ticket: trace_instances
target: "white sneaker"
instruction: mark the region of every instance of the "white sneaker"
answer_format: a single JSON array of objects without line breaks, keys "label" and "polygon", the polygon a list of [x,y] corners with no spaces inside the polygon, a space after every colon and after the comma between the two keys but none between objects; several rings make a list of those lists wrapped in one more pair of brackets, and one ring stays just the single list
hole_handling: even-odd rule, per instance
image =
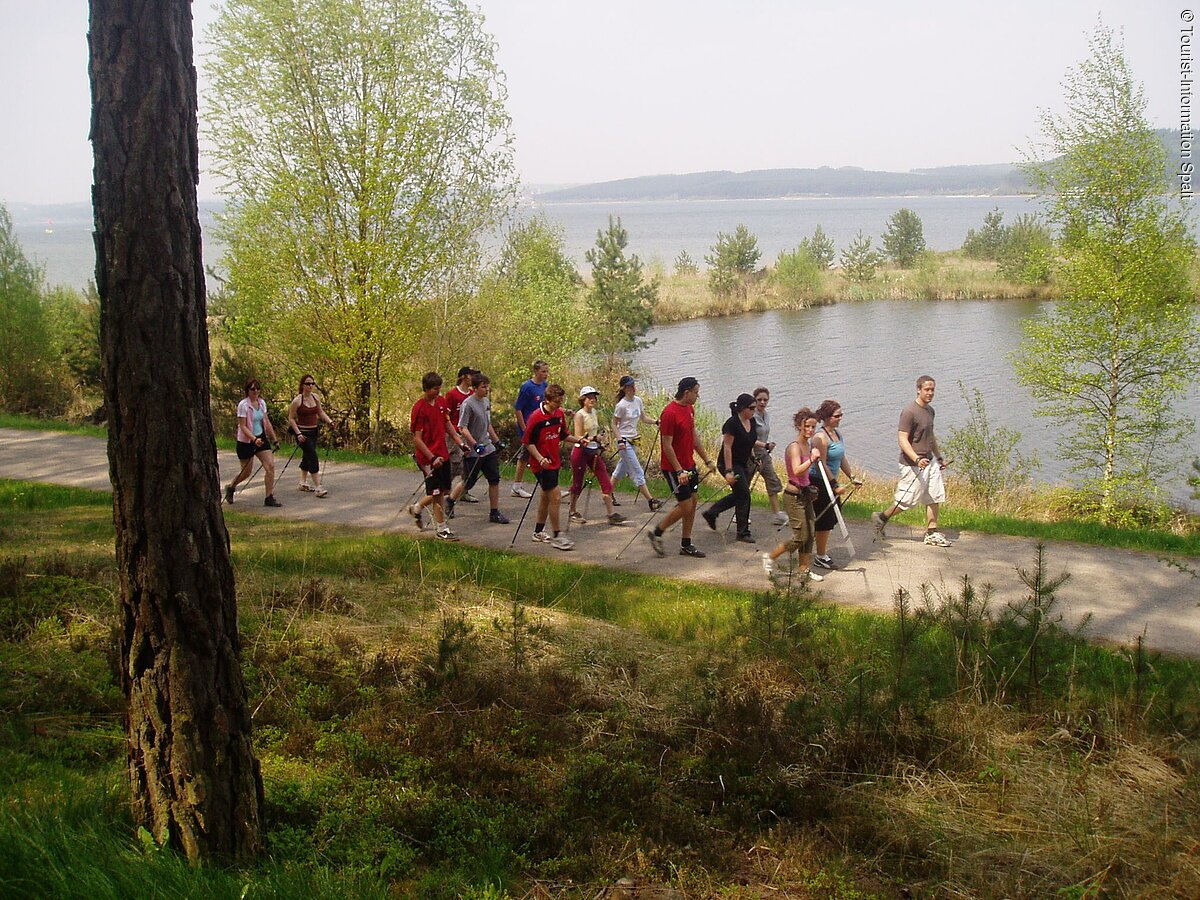
[{"label": "white sneaker", "polygon": [[586,518],[582,514],[577,511],[571,512],[569,517],[571,522],[575,524],[583,525],[587,523]]},{"label": "white sneaker", "polygon": [[777,525],[786,525],[789,521],[788,515],[784,511],[780,511],[774,514],[774,523]]},{"label": "white sneaker", "polygon": [[563,551],[568,551],[573,549],[576,543],[564,534],[561,534],[551,541],[551,545],[556,549]]},{"label": "white sneaker", "polygon": [[924,540],[924,544],[937,547],[944,548],[951,546],[951,542],[943,535],[937,531],[926,533]]},{"label": "white sneaker", "polygon": [[438,539],[449,541],[457,541],[460,539],[448,528],[441,528],[437,530],[436,535]]},{"label": "white sneaker", "polygon": [[511,496],[527,499],[532,497],[532,493],[519,484],[513,484],[511,491]]},{"label": "white sneaker", "polygon": [[471,495],[469,491],[464,491],[460,498],[461,501],[471,504],[479,503],[478,499]]},{"label": "white sneaker", "polygon": [[774,562],[769,553],[761,553],[761,562],[763,570],[769,579],[773,578],[774,574]]},{"label": "white sneaker", "polygon": [[542,530],[544,531],[534,531],[532,538],[533,542],[544,543],[551,543],[553,539],[551,534],[549,532]]},{"label": "white sneaker", "polygon": [[316,489],[306,482],[301,482],[298,486],[298,490],[302,492],[312,492]]},{"label": "white sneaker", "polygon": [[803,581],[817,582],[821,582],[824,580],[824,576],[812,571],[806,571],[801,573],[801,577]]}]

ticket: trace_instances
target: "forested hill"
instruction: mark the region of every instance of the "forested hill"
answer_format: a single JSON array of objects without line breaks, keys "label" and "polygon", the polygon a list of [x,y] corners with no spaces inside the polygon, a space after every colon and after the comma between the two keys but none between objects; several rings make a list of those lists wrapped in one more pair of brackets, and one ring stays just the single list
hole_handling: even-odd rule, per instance
[{"label": "forested hill", "polygon": [[772,169],[743,172],[715,171],[677,175],[646,176],[584,185],[551,191],[539,195],[539,199],[551,201],[718,199],[759,199],[795,196],[865,196],[931,194],[1011,194],[1029,191],[1027,179],[1015,165],[999,164],[919,169],[903,173],[867,170],[855,167],[803,169]]},{"label": "forested hill", "polygon": [[[973,194],[1008,195],[1032,191],[1028,179],[1018,166],[1011,164],[987,164],[914,169],[908,172],[873,171],[855,167],[788,168],[736,172],[725,170],[673,175],[646,176],[560,188],[539,194],[538,199],[549,201],[695,200],[761,199],[800,196],[834,196],[838,197]],[[1173,179],[1180,163],[1180,139],[1178,130],[1160,129],[1155,131],[1167,150],[1167,175]]]}]

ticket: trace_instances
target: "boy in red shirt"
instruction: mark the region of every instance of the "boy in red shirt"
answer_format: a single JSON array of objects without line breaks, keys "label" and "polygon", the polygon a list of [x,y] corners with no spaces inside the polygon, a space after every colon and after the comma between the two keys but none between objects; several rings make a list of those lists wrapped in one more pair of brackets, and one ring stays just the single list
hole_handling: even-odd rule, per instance
[{"label": "boy in red shirt", "polygon": [[648,535],[653,550],[660,557],[666,556],[663,541],[664,531],[682,519],[682,535],[680,555],[703,559],[707,555],[692,543],[691,538],[697,505],[697,495],[701,477],[695,465],[694,456],[697,452],[711,471],[714,465],[702,445],[701,438],[695,426],[695,404],[700,396],[699,381],[692,377],[685,377],[679,383],[675,399],[665,407],[660,417],[661,452],[660,465],[663,474],[678,503]]},{"label": "boy in red shirt", "polygon": [[[522,442],[530,456],[530,467],[541,490],[533,540],[550,544],[557,549],[567,551],[574,547],[574,543],[567,535],[560,533],[560,498],[559,477],[561,465],[560,447],[563,441],[578,444],[588,439],[571,436],[566,427],[562,404],[565,390],[557,384],[550,384],[546,388],[543,400],[527,419]],[[553,531],[553,538],[544,531],[548,515]]]},{"label": "boy in red shirt", "polygon": [[426,496],[418,503],[409,505],[408,512],[419,529],[423,529],[422,510],[430,505],[437,528],[437,537],[444,540],[458,540],[450,530],[445,516],[444,497],[450,493],[451,481],[450,454],[447,441],[451,441],[461,449],[462,441],[451,421],[448,406],[439,393],[443,380],[437,372],[429,372],[421,378],[423,395],[414,405],[410,419],[410,427],[413,437],[417,464],[425,476]]}]

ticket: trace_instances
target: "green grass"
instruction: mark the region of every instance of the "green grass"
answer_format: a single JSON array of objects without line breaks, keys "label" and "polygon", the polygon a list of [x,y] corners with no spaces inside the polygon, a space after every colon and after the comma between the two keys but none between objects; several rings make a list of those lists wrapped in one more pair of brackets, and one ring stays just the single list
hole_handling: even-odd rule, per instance
[{"label": "green grass", "polygon": [[[243,664],[266,786],[268,858],[249,867],[194,869],[136,836],[124,800],[120,699],[113,672],[113,534],[107,494],[0,482],[0,894],[7,896],[343,896],[500,897],[505,885],[519,896],[538,883],[593,896],[623,874],[669,884],[685,896],[736,896],[746,884],[791,897],[895,897],[900,884],[923,896],[1051,896],[1111,868],[1105,887],[1118,896],[1170,891],[1191,877],[1200,767],[1200,662],[1095,646],[1051,629],[1039,646],[1043,677],[1035,696],[1022,688],[1026,636],[1012,625],[980,630],[951,612],[921,626],[901,651],[896,618],[825,606],[813,597],[736,591],[400,536],[227,513],[238,583]],[[953,788],[945,802],[932,794],[942,784]]]}]

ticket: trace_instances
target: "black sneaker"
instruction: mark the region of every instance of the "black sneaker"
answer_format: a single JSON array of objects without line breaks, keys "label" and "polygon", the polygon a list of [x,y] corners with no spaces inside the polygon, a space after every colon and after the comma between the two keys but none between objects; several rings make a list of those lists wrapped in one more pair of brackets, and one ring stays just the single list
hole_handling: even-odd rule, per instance
[{"label": "black sneaker", "polygon": [[272,494],[264,499],[264,506],[269,507],[282,507],[283,504],[276,499]]},{"label": "black sneaker", "polygon": [[489,515],[489,522],[499,524],[510,524],[510,520],[502,513],[497,510],[492,510]]},{"label": "black sneaker", "polygon": [[706,553],[693,544],[689,544],[687,545],[682,545],[679,552],[680,555],[695,558],[706,558]]},{"label": "black sneaker", "polygon": [[653,498],[648,501],[649,511],[656,512],[659,510],[665,505],[665,501],[657,498]]},{"label": "black sneaker", "polygon": [[837,566],[829,555],[818,555],[814,554],[813,558],[813,564],[822,568],[829,570],[835,570]]},{"label": "black sneaker", "polygon": [[743,532],[738,534],[737,535],[736,539],[738,542],[749,543],[757,543],[750,532]]},{"label": "black sneaker", "polygon": [[702,512],[702,517],[710,529],[714,531],[717,531],[716,516],[710,513],[712,512],[708,510]]},{"label": "black sneaker", "polygon": [[665,557],[665,551],[662,536],[650,532],[648,535],[648,539],[655,553],[659,557]]},{"label": "black sneaker", "polygon": [[226,503],[232,505],[234,502],[234,486],[231,484],[224,489],[224,499]]}]

